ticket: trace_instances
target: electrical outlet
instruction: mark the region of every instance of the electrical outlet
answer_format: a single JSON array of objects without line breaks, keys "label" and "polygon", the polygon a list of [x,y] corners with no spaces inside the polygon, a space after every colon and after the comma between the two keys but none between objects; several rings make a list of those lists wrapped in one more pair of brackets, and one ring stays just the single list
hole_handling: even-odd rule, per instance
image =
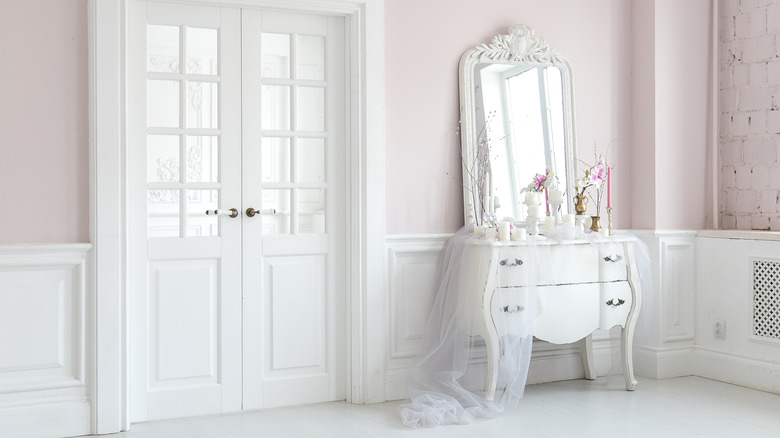
[{"label": "electrical outlet", "polygon": [[725,320],[721,319],[716,319],[714,322],[714,334],[716,339],[725,339],[726,337],[726,324]]}]

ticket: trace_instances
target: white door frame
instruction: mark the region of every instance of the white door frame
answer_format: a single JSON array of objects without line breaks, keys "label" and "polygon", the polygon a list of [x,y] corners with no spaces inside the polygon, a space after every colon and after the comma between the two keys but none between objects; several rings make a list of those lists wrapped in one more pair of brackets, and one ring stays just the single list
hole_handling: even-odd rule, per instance
[{"label": "white door frame", "polygon": [[[127,268],[127,217],[125,76],[126,42],[126,0],[88,0],[90,179],[90,236],[94,249],[90,260],[87,319],[90,369],[88,373],[92,407],[92,432],[100,435],[129,429],[129,416]],[[272,8],[308,12],[322,12],[347,16],[350,66],[351,107],[348,134],[351,138],[348,169],[348,265],[350,269],[347,313],[349,317],[347,370],[348,402],[367,403],[383,401],[384,315],[383,311],[384,279],[385,184],[384,165],[384,0],[176,0],[184,3]]]}]

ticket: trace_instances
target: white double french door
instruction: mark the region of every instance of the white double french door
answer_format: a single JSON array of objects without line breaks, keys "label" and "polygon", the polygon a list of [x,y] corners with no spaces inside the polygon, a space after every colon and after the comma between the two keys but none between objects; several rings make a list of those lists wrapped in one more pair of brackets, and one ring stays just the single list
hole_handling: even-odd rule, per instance
[{"label": "white double french door", "polygon": [[346,136],[345,18],[340,17],[134,0],[129,2],[127,119],[129,272],[130,336],[130,400],[131,422],[343,399],[346,393]]}]

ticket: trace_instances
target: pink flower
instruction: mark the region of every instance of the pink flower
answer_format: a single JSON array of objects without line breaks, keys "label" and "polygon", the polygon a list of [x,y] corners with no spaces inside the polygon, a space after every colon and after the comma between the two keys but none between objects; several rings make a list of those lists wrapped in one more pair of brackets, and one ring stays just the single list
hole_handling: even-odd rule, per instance
[{"label": "pink flower", "polygon": [[607,175],[606,172],[606,164],[603,159],[599,159],[598,163],[594,167],[590,169],[586,172],[586,176],[590,181],[598,189],[606,180]]},{"label": "pink flower", "polygon": [[553,180],[554,175],[551,169],[547,168],[544,174],[536,174],[533,178],[532,182],[525,190],[540,192],[544,190],[544,188],[549,187]]}]

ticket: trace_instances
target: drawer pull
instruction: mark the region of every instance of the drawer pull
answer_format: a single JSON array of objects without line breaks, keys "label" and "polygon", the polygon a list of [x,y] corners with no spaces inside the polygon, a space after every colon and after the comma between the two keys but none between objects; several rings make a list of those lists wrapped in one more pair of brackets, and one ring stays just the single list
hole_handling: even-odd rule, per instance
[{"label": "drawer pull", "polygon": [[514,261],[510,261],[509,259],[505,259],[500,261],[500,265],[503,266],[508,266],[510,267],[515,266],[519,266],[523,264],[523,261],[520,259],[514,259]]},{"label": "drawer pull", "polygon": [[511,307],[507,305],[508,306],[504,306],[502,310],[506,313],[514,313],[521,312],[526,309],[525,308],[525,307],[519,305],[515,305],[512,309]]},{"label": "drawer pull", "polygon": [[617,298],[613,298],[606,302],[606,304],[613,307],[617,307],[624,304],[625,302],[625,300]]},{"label": "drawer pull", "polygon": [[605,256],[604,259],[606,261],[615,263],[620,261],[621,259],[622,261],[622,256],[620,255],[616,255],[612,256]]}]

